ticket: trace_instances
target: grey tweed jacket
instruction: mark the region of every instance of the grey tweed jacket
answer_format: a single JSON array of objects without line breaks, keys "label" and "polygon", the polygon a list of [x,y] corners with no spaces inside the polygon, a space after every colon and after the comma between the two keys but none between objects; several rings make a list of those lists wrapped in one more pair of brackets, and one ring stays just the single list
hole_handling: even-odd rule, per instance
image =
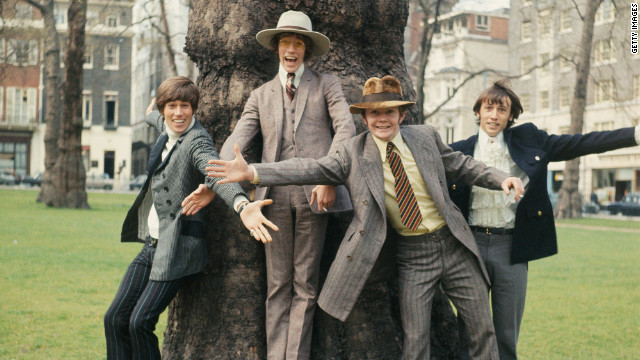
[{"label": "grey tweed jacket", "polygon": [[[353,138],[331,155],[317,160],[297,158],[273,164],[254,164],[259,176],[260,184],[265,186],[291,184],[345,184],[350,194],[353,205],[354,216],[333,262],[318,301],[319,306],[328,313],[342,321],[346,320],[369,276],[384,243],[387,231],[387,221],[382,164],[379,151],[370,133],[366,132]],[[486,166],[470,157],[454,151],[442,142],[436,130],[427,125],[401,127],[400,131],[404,140],[413,154],[427,188],[437,208],[455,237],[474,254],[488,284],[489,280],[474,239],[462,214],[449,198],[446,182],[446,177],[493,189],[500,189],[501,184],[508,174]]]},{"label": "grey tweed jacket", "polygon": [[[147,219],[153,202],[160,221],[158,242],[149,279],[156,281],[166,281],[176,279],[202,271],[206,267],[208,253],[205,236],[204,212],[191,216],[182,215],[181,202],[203,182],[231,207],[236,196],[245,194],[238,184],[217,185],[217,178],[207,177],[205,169],[209,160],[218,158],[211,137],[194,117],[195,125],[180,137],[165,159],[161,160],[162,151],[168,138],[166,131],[162,132],[151,153],[148,166],[148,177],[133,205],[129,210],[122,227],[121,242],[142,242],[149,234]],[[160,130],[164,130],[162,114],[154,110],[147,118],[147,122]]]}]

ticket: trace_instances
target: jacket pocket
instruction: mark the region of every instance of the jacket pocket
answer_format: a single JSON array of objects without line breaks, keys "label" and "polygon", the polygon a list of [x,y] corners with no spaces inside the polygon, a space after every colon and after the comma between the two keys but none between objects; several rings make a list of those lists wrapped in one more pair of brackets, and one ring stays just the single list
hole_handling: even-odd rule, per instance
[{"label": "jacket pocket", "polygon": [[186,220],[182,219],[181,222],[182,227],[181,228],[181,235],[185,236],[200,237],[205,237],[205,228],[203,223],[199,221]]}]

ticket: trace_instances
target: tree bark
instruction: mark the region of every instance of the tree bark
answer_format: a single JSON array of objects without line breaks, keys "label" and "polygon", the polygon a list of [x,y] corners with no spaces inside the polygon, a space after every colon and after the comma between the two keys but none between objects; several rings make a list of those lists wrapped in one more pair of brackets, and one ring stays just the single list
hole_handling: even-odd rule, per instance
[{"label": "tree bark", "polygon": [[42,16],[44,24],[44,41],[45,51],[43,60],[44,64],[45,88],[46,99],[44,112],[46,127],[44,139],[45,147],[45,157],[44,161],[45,169],[43,176],[40,192],[37,199],[38,202],[47,202],[55,196],[56,191],[53,185],[52,172],[57,156],[61,117],[60,68],[60,52],[58,36],[55,25],[54,6],[54,0],[45,0],[41,3],[34,0],[28,0],[27,2],[39,10]]},{"label": "tree bark", "polygon": [[[287,10],[299,10],[309,15],[316,30],[328,36],[333,41],[328,55],[307,62],[305,66],[340,77],[348,103],[361,102],[363,84],[369,77],[390,74],[401,80],[406,98],[415,99],[415,94],[407,74],[402,51],[403,35],[408,11],[407,0],[382,0],[365,2],[358,0],[274,0],[254,2],[219,0],[194,0],[185,50],[200,69],[198,84],[202,92],[197,116],[211,133],[219,149],[239,118],[250,91],[276,76],[278,67],[277,55],[260,46],[254,36],[259,30],[275,27],[281,13]],[[266,357],[264,320],[266,289],[263,245],[251,240],[235,214],[217,199],[209,208],[209,265],[203,273],[196,275],[171,304],[162,352],[165,359],[262,359]],[[395,265],[392,252],[386,252],[388,267],[376,272],[362,293],[349,319],[342,323],[318,309],[315,316],[312,357],[316,359],[396,359],[400,357],[402,338],[397,302],[396,281],[392,275]],[[328,228],[322,264],[321,283],[331,263],[350,219],[343,215],[333,217]],[[444,342],[457,332],[454,318],[447,300],[437,303],[438,322],[432,332],[435,344]],[[257,141],[247,155],[253,163],[259,159],[261,143]],[[353,116],[358,132],[366,128],[359,116]],[[415,108],[404,122],[416,123]]]},{"label": "tree bark", "polygon": [[[575,134],[583,133],[584,114],[586,105],[586,96],[590,66],[595,16],[599,6],[602,0],[586,1],[586,9],[583,20],[583,27],[580,44],[580,54],[577,66],[576,81],[574,89],[574,96],[571,104],[570,115],[571,113],[570,133]],[[558,218],[574,218],[581,217],[582,207],[582,200],[581,195],[578,190],[580,176],[579,172],[580,158],[572,159],[565,163],[564,178],[558,196],[558,202],[555,209],[555,216]]]},{"label": "tree bark", "polygon": [[53,185],[55,189],[55,195],[46,201],[47,205],[57,207],[80,208],[88,208],[85,186],[86,175],[82,159],[81,149],[82,115],[83,58],[84,54],[86,13],[87,0],[71,0],[68,11],[68,35],[66,43],[65,72],[65,78],[63,86],[64,95],[62,121],[58,143],[58,156],[53,169]]}]

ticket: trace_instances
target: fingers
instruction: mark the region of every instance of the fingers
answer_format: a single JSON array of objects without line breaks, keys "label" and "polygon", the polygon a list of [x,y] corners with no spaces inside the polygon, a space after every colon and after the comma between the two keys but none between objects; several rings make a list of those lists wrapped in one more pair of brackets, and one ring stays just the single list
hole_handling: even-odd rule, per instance
[{"label": "fingers", "polygon": [[156,104],[156,97],[152,98],[152,99],[150,104],[146,110],[145,114],[148,115],[152,112]]},{"label": "fingers", "polygon": [[263,218],[262,222],[275,231],[279,231],[279,228],[273,223],[266,218]]},{"label": "fingers", "polygon": [[314,188],[312,192],[312,195],[310,201],[311,206],[316,201],[317,195],[315,188]]},{"label": "fingers", "polygon": [[241,153],[239,145],[236,142],[234,145],[234,150],[236,157],[236,159],[240,159],[243,158],[242,153]]}]

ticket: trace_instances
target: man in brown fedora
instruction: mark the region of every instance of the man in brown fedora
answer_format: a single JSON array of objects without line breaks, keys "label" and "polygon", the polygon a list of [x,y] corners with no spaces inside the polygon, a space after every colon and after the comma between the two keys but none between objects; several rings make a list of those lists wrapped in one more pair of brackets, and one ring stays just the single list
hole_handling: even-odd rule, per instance
[{"label": "man in brown fedora", "polygon": [[[261,162],[267,163],[294,158],[318,158],[335,153],[338,145],[355,135],[355,128],[339,79],[332,75],[322,74],[305,67],[304,62],[311,57],[324,55],[329,50],[330,42],[326,35],[313,31],[310,18],[302,12],[288,11],[281,15],[276,28],[261,31],[255,36],[260,44],[276,53],[279,59],[279,73],[271,80],[252,92],[233,131],[221,149],[220,158],[230,160],[234,158],[233,144],[238,144],[240,151],[246,150],[258,134],[262,136],[263,149]],[[280,230],[272,235],[274,241],[265,243],[267,274],[266,327],[268,359],[308,359],[310,355],[312,325],[318,290],[319,269],[329,212],[351,211],[351,205],[345,186],[319,185],[259,187],[255,194],[256,200],[262,200],[269,196],[276,204],[265,212],[265,216],[278,225]],[[252,235],[257,239],[263,239],[267,230],[263,225],[252,230]]]},{"label": "man in brown fedora", "polygon": [[354,207],[354,216],[331,267],[318,301],[323,310],[342,321],[346,320],[369,276],[385,241],[387,221],[398,234],[397,249],[397,263],[399,274],[401,315],[404,335],[403,359],[430,359],[429,343],[430,315],[435,288],[439,282],[467,324],[471,340],[469,354],[472,359],[499,359],[490,312],[487,292],[489,280],[474,239],[460,211],[450,200],[446,185],[447,177],[490,189],[515,190],[515,200],[524,192],[521,180],[454,151],[442,142],[436,130],[428,125],[399,126],[405,118],[405,109],[415,103],[403,100],[401,86],[396,78],[387,76],[367,80],[363,92],[363,102],[350,106],[350,113],[361,115],[369,130],[340,145],[334,153],[320,159],[296,158],[276,163],[247,165],[237,147],[235,161],[210,161],[209,176],[224,177],[220,182],[229,182],[249,180],[262,186],[294,184],[346,184]]}]

